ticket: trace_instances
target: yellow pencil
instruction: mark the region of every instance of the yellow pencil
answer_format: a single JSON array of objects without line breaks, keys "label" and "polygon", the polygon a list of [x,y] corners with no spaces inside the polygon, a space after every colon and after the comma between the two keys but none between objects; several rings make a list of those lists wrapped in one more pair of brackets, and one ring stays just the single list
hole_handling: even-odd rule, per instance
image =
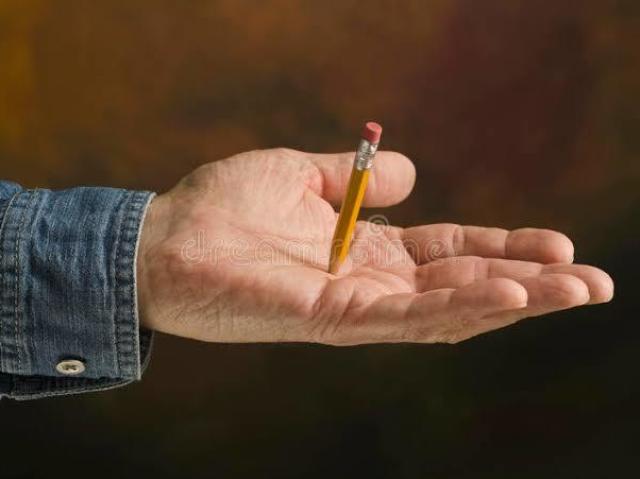
[{"label": "yellow pencil", "polygon": [[345,198],[342,203],[333,238],[331,248],[329,267],[328,272],[336,275],[348,254],[362,201],[366,191],[370,171],[383,129],[377,122],[367,122],[363,129],[359,146],[355,156],[354,163],[351,173]]}]

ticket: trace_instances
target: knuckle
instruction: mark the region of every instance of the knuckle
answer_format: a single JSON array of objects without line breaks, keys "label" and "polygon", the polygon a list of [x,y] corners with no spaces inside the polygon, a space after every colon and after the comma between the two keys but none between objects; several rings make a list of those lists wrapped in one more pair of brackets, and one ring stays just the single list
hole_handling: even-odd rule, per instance
[{"label": "knuckle", "polygon": [[462,225],[456,224],[453,229],[452,234],[451,244],[452,244],[453,255],[456,256],[463,254],[465,247],[465,231]]}]

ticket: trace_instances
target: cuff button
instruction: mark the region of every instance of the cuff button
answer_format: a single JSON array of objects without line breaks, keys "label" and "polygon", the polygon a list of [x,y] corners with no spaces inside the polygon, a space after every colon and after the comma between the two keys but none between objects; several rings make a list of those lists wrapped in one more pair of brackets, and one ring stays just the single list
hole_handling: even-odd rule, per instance
[{"label": "cuff button", "polygon": [[82,374],[85,370],[85,365],[82,361],[73,359],[70,359],[59,362],[56,366],[56,370],[61,374],[68,376]]}]

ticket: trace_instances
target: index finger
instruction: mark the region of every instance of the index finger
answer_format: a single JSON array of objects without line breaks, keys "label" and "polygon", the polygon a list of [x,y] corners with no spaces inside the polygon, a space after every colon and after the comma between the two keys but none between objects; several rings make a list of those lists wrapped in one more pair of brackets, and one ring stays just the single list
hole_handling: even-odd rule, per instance
[{"label": "index finger", "polygon": [[546,263],[572,263],[575,250],[570,239],[562,233],[548,229],[526,228],[511,230],[473,226],[466,226],[444,223],[406,228],[400,232],[404,246],[417,264],[424,264],[436,259],[459,256],[478,256],[492,258],[501,258]]}]

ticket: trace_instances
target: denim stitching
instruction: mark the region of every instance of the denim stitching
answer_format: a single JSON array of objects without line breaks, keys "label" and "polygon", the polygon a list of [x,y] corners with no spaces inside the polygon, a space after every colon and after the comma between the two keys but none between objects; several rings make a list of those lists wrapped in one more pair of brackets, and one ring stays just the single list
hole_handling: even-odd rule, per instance
[{"label": "denim stitching", "polygon": [[[139,207],[141,202],[138,194],[134,192],[131,197],[125,224],[126,245],[132,246],[132,237]],[[129,309],[130,319],[135,321],[135,315],[133,309],[133,295],[134,291],[133,286],[134,273],[127,270],[125,270],[127,282],[127,298],[129,302]],[[131,343],[132,350],[127,350],[127,359],[126,363],[127,369],[136,368],[135,363],[131,361],[131,351],[134,351],[135,353],[136,345],[132,338],[129,334],[127,338]],[[133,256],[128,250],[124,252],[127,267],[132,266],[135,272],[135,265],[132,265],[133,261]],[[135,325],[130,328],[133,332],[135,329]]]},{"label": "denim stitching", "polygon": [[90,384],[90,380],[82,381],[69,381],[68,384],[46,378],[46,380],[38,384],[38,390],[30,390],[27,382],[22,384],[14,382],[13,394],[10,396],[15,399],[26,398],[36,399],[36,398],[67,395],[71,393],[95,392],[108,390],[131,383],[133,380],[110,380],[96,384]]},{"label": "denim stitching", "polygon": [[[118,264],[121,232],[122,228],[121,223],[117,225],[117,232],[116,241],[114,247],[115,256],[113,266],[114,291],[113,295],[114,305],[114,310],[113,317],[115,329],[115,334],[114,343],[116,354],[117,371],[118,375],[122,375],[122,370],[120,356],[120,330],[118,316]],[[115,220],[119,216],[124,204],[128,199],[128,195],[124,194],[115,213]]]},{"label": "denim stitching", "polygon": [[[136,194],[132,193],[129,197],[124,219],[123,218],[122,228],[124,239],[121,244],[120,247],[130,243],[130,234],[131,224],[135,219],[135,210],[137,205]],[[124,259],[123,263],[119,260],[117,264],[118,268],[117,275],[123,275],[125,280],[129,280],[128,270],[122,271],[123,264],[128,268],[130,261],[126,250],[118,252],[121,253],[120,259]],[[120,325],[123,319],[122,314],[126,315],[126,310],[118,308],[117,314],[118,328],[118,340],[122,343],[127,341],[122,338]],[[118,299],[123,301],[132,299],[127,294],[131,293],[128,291],[123,291],[122,298],[120,296],[121,291],[117,288]],[[129,370],[130,368],[129,360],[127,360],[125,365]],[[127,355],[130,353],[127,349]]]},{"label": "denim stitching", "polygon": [[[42,210],[41,206],[46,200],[46,193],[39,188],[35,188],[33,192],[37,194],[36,199],[34,206],[35,210],[35,213],[32,219],[32,226],[37,220],[37,216]],[[27,350],[31,352],[34,355],[36,355],[38,350],[35,342],[36,340],[34,333],[26,336],[29,338],[30,346]]]},{"label": "denim stitching", "polygon": [[[6,291],[6,278],[3,265],[4,263],[4,250],[5,228],[4,228],[9,211],[20,192],[17,192],[10,198],[2,212],[2,221],[0,224],[0,273],[2,277],[0,281],[2,285],[2,292]],[[0,306],[0,344],[3,340],[2,332],[3,318],[2,311],[4,308],[4,301]],[[0,370],[4,370],[4,355],[0,354]]]},{"label": "denim stitching", "polygon": [[15,316],[15,337],[17,361],[17,371],[22,373],[21,356],[22,354],[19,340],[20,320],[19,305],[20,283],[19,255],[21,239],[21,231],[25,223],[27,214],[34,198],[35,198],[35,190],[27,190],[26,192],[29,196],[28,202],[22,212],[16,235],[16,243],[14,257],[15,265],[15,276],[16,280],[15,289],[15,308],[14,312]]}]

